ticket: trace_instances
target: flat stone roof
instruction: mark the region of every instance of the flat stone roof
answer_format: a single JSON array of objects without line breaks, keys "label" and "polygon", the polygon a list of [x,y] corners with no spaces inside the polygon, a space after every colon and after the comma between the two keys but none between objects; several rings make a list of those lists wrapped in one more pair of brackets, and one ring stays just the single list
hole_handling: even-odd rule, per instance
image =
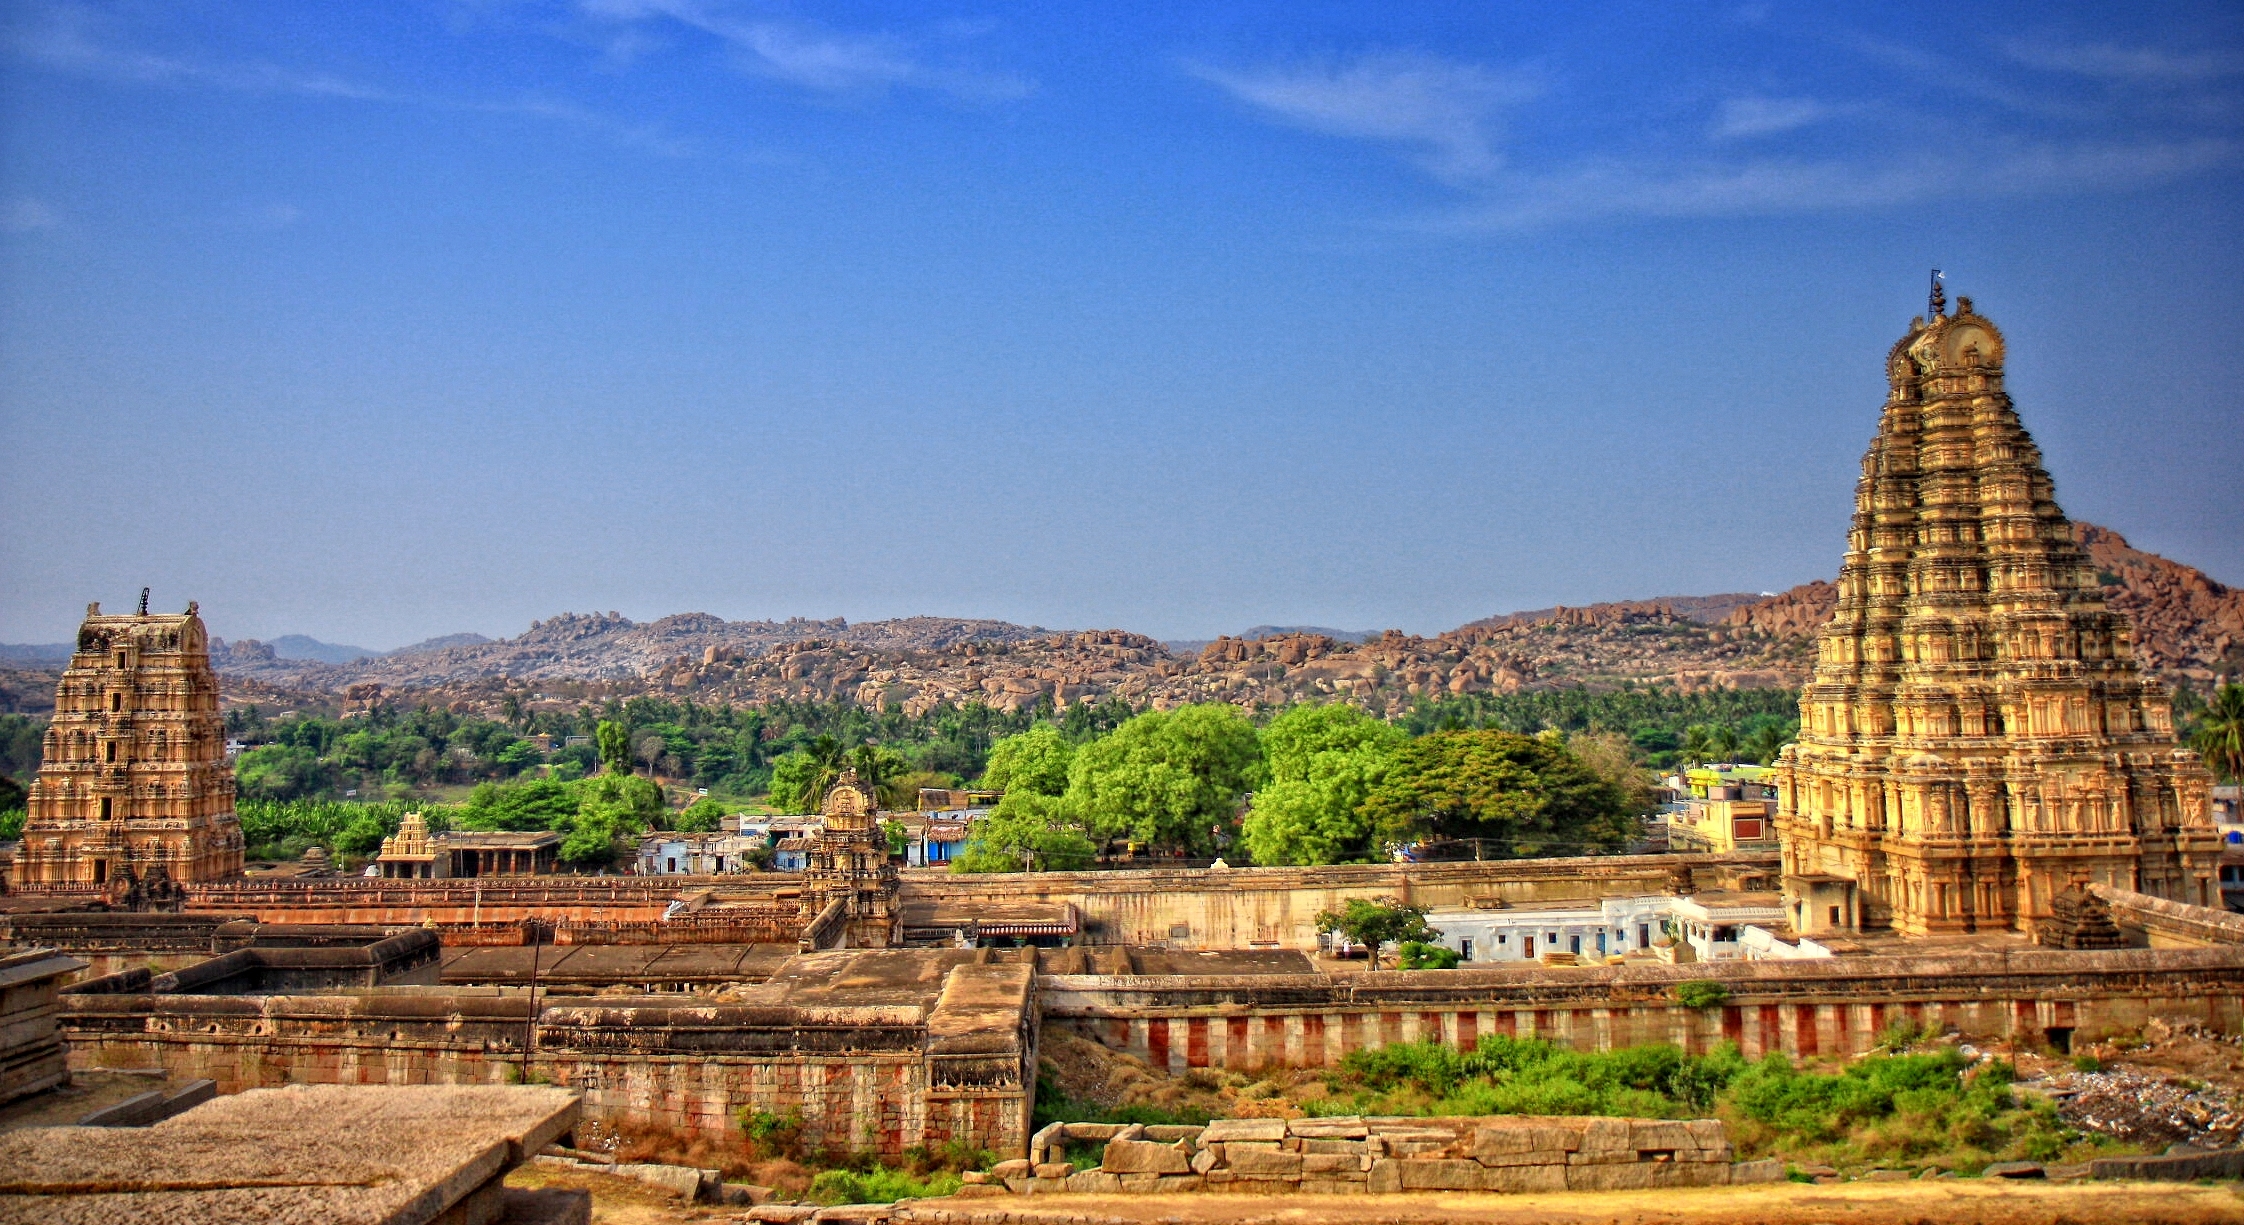
[{"label": "flat stone roof", "polygon": [[576,1125],[580,1098],[572,1091],[538,1087],[296,1085],[225,1096],[146,1128],[47,1127],[0,1133],[0,1222],[44,1222],[56,1225],[133,1225],[140,1222],[259,1225],[304,1221],[425,1225],[479,1192],[497,1199],[497,1178]]},{"label": "flat stone roof", "polygon": [[[697,943],[654,945],[548,945],[535,948],[537,976],[541,984],[555,986],[601,986],[655,982],[758,983],[766,980],[799,949],[796,944]],[[529,946],[464,946],[445,949],[439,981],[446,985],[528,985],[534,950]]]}]

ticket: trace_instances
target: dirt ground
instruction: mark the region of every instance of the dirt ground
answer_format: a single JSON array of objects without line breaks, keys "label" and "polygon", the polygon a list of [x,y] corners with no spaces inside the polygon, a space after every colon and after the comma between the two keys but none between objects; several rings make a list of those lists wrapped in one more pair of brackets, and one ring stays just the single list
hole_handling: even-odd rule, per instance
[{"label": "dirt ground", "polygon": [[[896,1221],[1038,1225],[1309,1225],[1341,1221],[1351,1225],[1804,1225],[2209,1225],[2244,1221],[2244,1189],[2235,1184],[2044,1183],[1971,1180],[1918,1183],[1778,1184],[1747,1187],[1534,1195],[1412,1194],[1376,1197],[1184,1195],[1156,1196],[1067,1195],[909,1201],[897,1206]],[[569,1187],[593,1192],[595,1225],[676,1225],[745,1219],[739,1208],[692,1207],[632,1180],[526,1166],[509,1177],[509,1185]]]}]

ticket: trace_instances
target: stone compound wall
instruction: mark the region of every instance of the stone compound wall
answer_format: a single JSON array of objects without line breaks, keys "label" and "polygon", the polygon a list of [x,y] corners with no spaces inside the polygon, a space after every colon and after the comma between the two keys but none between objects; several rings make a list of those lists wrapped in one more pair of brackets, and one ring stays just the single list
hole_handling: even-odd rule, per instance
[{"label": "stone compound wall", "polygon": [[1316,949],[1315,914],[1338,909],[1350,898],[1392,895],[1429,908],[1466,908],[1477,902],[1583,901],[1718,888],[1740,874],[1775,875],[1777,856],[1763,855],[1648,855],[1400,865],[1342,865],[1312,868],[1174,869],[1064,873],[961,875],[935,869],[902,873],[905,903],[934,903],[969,913],[989,904],[1073,902],[1081,913],[1086,942],[1200,949],[1288,948]]},{"label": "stone compound wall", "polygon": [[[1197,1191],[1348,1194],[1435,1190],[1521,1192],[1711,1186],[1782,1178],[1780,1162],[1732,1163],[1733,1152],[1720,1121],[1509,1116],[1476,1118],[1219,1119],[1203,1128],[1054,1123],[1032,1137],[1028,1159],[1000,1164],[991,1173],[1013,1192],[1151,1193]],[[1100,1168],[1078,1172],[1064,1161],[1067,1141],[1105,1141]]]},{"label": "stone compound wall", "polygon": [[[1889,1024],[1906,1022],[2035,1044],[2133,1029],[2154,1016],[2198,1022],[2223,1033],[2244,1030],[2244,947],[2193,950],[2035,951],[1794,961],[1514,970],[1382,971],[1355,974],[1218,977],[1047,976],[1040,981],[1046,1020],[1180,1074],[1189,1069],[1335,1065],[1351,1050],[1426,1039],[1468,1048],[1486,1034],[1544,1038],[1595,1051],[1662,1041],[1699,1053],[1735,1041],[1749,1058],[1777,1050],[1796,1057],[1866,1052]],[[1676,988],[1693,979],[1719,983],[1729,996],[1717,1006],[1690,1009],[1679,1002]]]},{"label": "stone compound wall", "polygon": [[[72,1067],[162,1067],[180,1079],[211,1078],[224,1093],[285,1084],[500,1084],[540,1080],[584,1092],[587,1116],[737,1136],[741,1111],[800,1112],[808,1146],[895,1156],[907,1148],[957,1139],[999,1152],[1023,1152],[1027,1139],[1036,1046],[1030,966],[968,965],[952,968],[932,1009],[909,1004],[848,1007],[748,1006],[630,996],[591,1006],[545,1007],[532,1025],[527,991],[392,988],[305,996],[86,995],[66,997],[61,1021]],[[999,1004],[1010,1005],[1010,1025],[990,1015]]]}]

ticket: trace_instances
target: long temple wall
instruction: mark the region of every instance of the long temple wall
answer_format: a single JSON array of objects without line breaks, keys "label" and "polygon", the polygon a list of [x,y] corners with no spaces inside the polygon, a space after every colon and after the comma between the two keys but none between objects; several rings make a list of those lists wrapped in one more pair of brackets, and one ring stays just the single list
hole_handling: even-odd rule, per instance
[{"label": "long temple wall", "polygon": [[1209,949],[1269,947],[1308,950],[1317,947],[1316,913],[1340,908],[1347,899],[1391,895],[1429,908],[1460,907],[1497,900],[1511,904],[1683,892],[1716,887],[1716,876],[1758,873],[1773,878],[1778,861],[1775,854],[1610,856],[1429,864],[1344,865],[1310,868],[1172,869],[1062,873],[963,875],[934,869],[903,872],[904,902],[937,902],[970,913],[984,905],[1073,902],[1082,914],[1085,942]]},{"label": "long temple wall", "polygon": [[[1776,1049],[1795,1057],[1863,1053],[1890,1024],[1906,1022],[2036,1046],[2132,1029],[2154,1016],[2194,1021],[2227,1033],[2244,1029],[2244,948],[1999,953],[1531,970],[1463,970],[1218,978],[1046,976],[1041,991],[1047,1021],[1172,1070],[1335,1065],[1351,1050],[1428,1039],[1469,1048],[1483,1035],[1538,1036],[1593,1050],[1665,1041],[1698,1053],[1730,1040],[1751,1058]],[[1675,996],[1679,983],[1717,981],[1730,993],[1718,1007],[1687,1008]]]},{"label": "long temple wall", "polygon": [[[958,1139],[1008,1155],[1024,1152],[1029,1130],[1036,1027],[1032,1011],[1010,1026],[948,1023],[944,1006],[796,1007],[738,1006],[632,998],[595,1006],[541,1007],[532,1055],[523,1055],[531,1030],[526,990],[388,989],[311,996],[63,995],[61,1022],[72,1068],[162,1067],[177,1078],[212,1078],[222,1093],[289,1084],[497,1084],[541,1081],[584,1091],[587,1116],[737,1136],[744,1111],[800,1112],[809,1147],[897,1156],[907,1148]],[[977,967],[983,978],[1017,971],[1026,987],[1026,967]]]}]

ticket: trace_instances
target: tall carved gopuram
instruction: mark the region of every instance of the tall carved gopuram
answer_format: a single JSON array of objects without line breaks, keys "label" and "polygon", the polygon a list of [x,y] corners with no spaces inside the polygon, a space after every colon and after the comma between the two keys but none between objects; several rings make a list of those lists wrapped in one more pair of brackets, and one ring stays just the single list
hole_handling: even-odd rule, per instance
[{"label": "tall carved gopuram", "polygon": [[139,614],[106,616],[91,604],[57,691],[55,714],[44,738],[42,767],[29,793],[27,819],[13,874],[16,888],[162,881],[194,883],[239,876],[243,863],[243,840],[234,809],[235,781],[227,760],[218,684],[210,664],[207,634],[192,602],[184,614],[147,614],[144,594]]},{"label": "tall carved gopuram", "polygon": [[887,838],[879,823],[878,794],[851,769],[845,767],[822,799],[822,832],[808,856],[801,905],[804,920],[817,920],[828,905],[839,902],[847,929],[846,948],[881,948],[901,946],[900,878],[890,859]]},{"label": "tall carved gopuram", "polygon": [[1890,393],[1862,469],[1833,619],[1821,631],[1814,674],[1801,699],[1801,733],[1776,766],[1785,889],[1795,927],[1804,932],[1889,927],[1908,935],[2000,930],[2031,932],[2075,881],[2096,881],[2193,904],[2219,907],[2209,773],[2176,741],[2167,691],[2137,670],[2129,621],[2105,607],[2089,560],[2055,500],[2053,483],[2003,388],[2005,341],[1966,297],[1949,316],[1936,290],[1929,319],[1917,319],[1888,357]]}]

